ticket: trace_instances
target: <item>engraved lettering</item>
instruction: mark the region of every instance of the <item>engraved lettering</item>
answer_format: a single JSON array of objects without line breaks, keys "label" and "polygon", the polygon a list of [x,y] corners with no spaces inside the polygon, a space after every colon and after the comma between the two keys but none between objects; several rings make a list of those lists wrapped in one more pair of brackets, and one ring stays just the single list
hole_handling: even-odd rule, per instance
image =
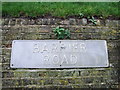
[{"label": "engraved lettering", "polygon": [[43,51],[48,51],[48,48],[45,42],[43,49]]},{"label": "engraved lettering", "polygon": [[73,55],[71,55],[70,60],[71,60],[71,64],[76,64],[77,62],[77,57]]},{"label": "engraved lettering", "polygon": [[57,49],[57,45],[56,44],[52,44],[53,48],[52,47],[52,51],[56,51]]},{"label": "engraved lettering", "polygon": [[62,61],[61,60],[61,64],[65,63],[68,64],[67,58],[64,54]]},{"label": "engraved lettering", "polygon": [[71,45],[71,47],[73,51],[74,52],[78,51],[78,43],[75,43]]},{"label": "engraved lettering", "polygon": [[33,53],[39,53],[39,45],[38,44],[34,44],[33,49]]},{"label": "engraved lettering", "polygon": [[61,50],[62,50],[66,48],[64,44],[61,44]]},{"label": "engraved lettering", "polygon": [[85,52],[86,50],[86,44],[84,43],[80,43],[80,50],[81,52]]},{"label": "engraved lettering", "polygon": [[53,64],[59,64],[59,59],[57,55],[54,55],[53,58]]},{"label": "engraved lettering", "polygon": [[44,56],[44,61],[49,61],[49,56]]}]

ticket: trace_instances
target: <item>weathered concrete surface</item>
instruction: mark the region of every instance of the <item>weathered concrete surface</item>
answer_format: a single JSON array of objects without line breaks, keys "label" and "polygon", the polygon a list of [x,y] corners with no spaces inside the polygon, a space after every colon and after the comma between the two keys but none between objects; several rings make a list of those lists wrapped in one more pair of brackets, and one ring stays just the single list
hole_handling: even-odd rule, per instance
[{"label": "weathered concrete surface", "polygon": [[[44,19],[40,18],[36,19],[31,19],[13,18],[7,19],[9,18],[3,18],[2,21],[3,21],[2,32],[2,48],[0,48],[1,51],[2,49],[2,54],[0,55],[1,59],[0,64],[2,67],[2,71],[1,69],[2,75],[2,83],[3,89],[10,88],[24,88],[22,89],[29,88],[33,88],[31,87],[38,88],[54,88],[52,89],[59,88],[118,88],[119,85],[118,78],[119,77],[118,72],[120,68],[118,63],[120,60],[120,54],[119,56],[120,50],[120,32],[119,27],[118,20],[99,20],[97,27],[81,19],[76,19],[72,18],[64,20],[60,19],[56,19],[52,18],[48,19]],[[9,61],[10,63],[11,46],[12,40],[32,40],[57,39],[52,31],[52,27],[60,26],[66,28],[68,28],[71,32],[71,39],[78,40],[97,40],[95,39],[102,40],[107,40],[109,58],[110,66],[107,68],[95,68],[75,69],[14,69],[10,68]]]}]

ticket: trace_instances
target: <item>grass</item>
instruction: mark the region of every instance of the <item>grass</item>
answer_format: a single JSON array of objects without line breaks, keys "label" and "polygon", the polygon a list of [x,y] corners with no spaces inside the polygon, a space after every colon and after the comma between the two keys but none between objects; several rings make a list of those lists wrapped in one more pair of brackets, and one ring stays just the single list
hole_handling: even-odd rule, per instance
[{"label": "grass", "polygon": [[55,3],[57,2],[52,3],[48,2],[19,2],[20,3],[16,2],[4,2],[2,5],[2,16],[21,17],[20,16],[32,17],[48,15],[60,17],[66,17],[70,16],[79,15],[79,13],[83,13],[86,16],[104,16],[102,17],[114,16],[119,17],[118,8],[118,2],[78,2],[80,3],[76,2],[72,3],[68,2],[64,3],[66,2],[59,2]]}]

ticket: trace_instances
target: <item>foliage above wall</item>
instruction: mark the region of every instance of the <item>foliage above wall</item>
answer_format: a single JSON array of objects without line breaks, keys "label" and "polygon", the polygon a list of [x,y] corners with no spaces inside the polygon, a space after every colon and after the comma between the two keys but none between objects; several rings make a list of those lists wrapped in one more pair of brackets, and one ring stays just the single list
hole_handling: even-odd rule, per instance
[{"label": "foliage above wall", "polygon": [[119,3],[117,2],[78,2],[74,3],[66,2],[51,2],[53,3],[48,2],[44,3],[46,2],[5,2],[3,3],[2,4],[2,14],[3,16],[12,17],[32,17],[49,16],[62,17],[66,18],[65,17],[81,16],[79,17],[88,16],[98,16],[98,17],[100,16],[105,17],[112,16],[119,17],[119,11],[118,7]]}]

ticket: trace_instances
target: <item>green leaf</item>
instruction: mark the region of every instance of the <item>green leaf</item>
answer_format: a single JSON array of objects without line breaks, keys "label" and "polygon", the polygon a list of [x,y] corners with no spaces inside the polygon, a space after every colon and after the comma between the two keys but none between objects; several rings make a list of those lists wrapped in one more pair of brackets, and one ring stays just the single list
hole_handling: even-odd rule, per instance
[{"label": "green leaf", "polygon": [[62,39],[71,37],[70,36],[70,31],[66,29],[58,27],[54,28],[53,27],[53,31],[57,37],[57,39]]}]

